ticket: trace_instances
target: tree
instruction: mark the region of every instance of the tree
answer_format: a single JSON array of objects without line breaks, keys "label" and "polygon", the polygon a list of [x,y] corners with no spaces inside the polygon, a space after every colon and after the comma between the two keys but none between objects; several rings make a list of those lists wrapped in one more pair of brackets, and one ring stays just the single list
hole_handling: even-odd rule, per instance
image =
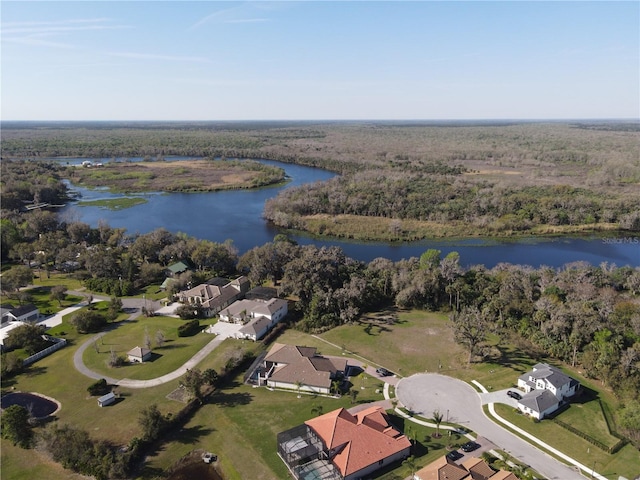
[{"label": "tree", "polygon": [[62,307],[62,301],[65,299],[66,295],[66,287],[63,285],[57,285],[53,287],[52,286],[50,293],[50,299],[53,301],[57,301],[60,307]]},{"label": "tree", "polygon": [[357,390],[353,389],[351,389],[349,393],[350,393],[351,400],[351,404],[355,404],[359,393]]},{"label": "tree", "polygon": [[4,348],[10,350],[22,348],[30,355],[33,355],[47,346],[47,342],[43,337],[45,330],[44,326],[28,324],[23,324],[10,331],[4,341]]},{"label": "tree", "polygon": [[180,385],[187,389],[191,394],[195,398],[196,398],[201,404],[203,400],[202,387],[207,381],[205,377],[201,371],[198,368],[188,369],[187,370],[184,376],[180,381]]},{"label": "tree", "polygon": [[298,398],[301,398],[300,392],[302,387],[304,384],[302,381],[298,380],[297,379],[294,383],[296,387],[298,395],[297,394]]},{"label": "tree", "polygon": [[108,307],[108,318],[111,320],[115,320],[122,309],[123,303],[121,299],[113,295],[110,300]]},{"label": "tree", "polygon": [[340,393],[340,381],[338,380],[333,380],[331,384],[331,391],[336,394],[336,395]]},{"label": "tree", "polygon": [[443,419],[443,414],[437,409],[433,411],[431,419],[436,425],[436,431],[435,438],[440,438],[440,433],[439,429]]},{"label": "tree", "polygon": [[411,473],[411,477],[412,479],[416,471],[417,465],[414,456],[410,456],[403,461],[403,465],[407,466],[410,469]]},{"label": "tree", "polygon": [[489,322],[483,313],[478,307],[465,307],[459,312],[453,312],[450,317],[452,325],[455,340],[469,349],[469,364],[478,351],[478,347],[485,341],[489,328]]},{"label": "tree", "polygon": [[320,404],[315,404],[311,409],[311,413],[317,416],[321,416],[323,413],[323,406]]},{"label": "tree", "polygon": [[164,333],[160,330],[158,330],[155,335],[156,348],[157,347],[162,347],[165,341],[165,337]]},{"label": "tree", "polygon": [[138,422],[142,430],[142,438],[146,441],[153,441],[159,438],[160,433],[166,428],[168,422],[164,415],[161,413],[156,404],[152,404],[142,410]]},{"label": "tree", "polygon": [[100,312],[89,310],[80,310],[69,322],[76,328],[79,333],[93,333],[98,332],[107,324],[106,319]]},{"label": "tree", "polygon": [[2,411],[2,421],[0,425],[2,433],[2,437],[11,441],[13,445],[17,445],[23,448],[28,448],[31,444],[33,437],[32,429],[29,423],[30,416],[28,410],[24,407],[17,405],[11,405]]},{"label": "tree", "polygon": [[17,265],[2,274],[2,279],[1,286],[2,290],[7,292],[16,291],[21,287],[29,285],[33,280],[33,273],[29,267],[24,265]]}]

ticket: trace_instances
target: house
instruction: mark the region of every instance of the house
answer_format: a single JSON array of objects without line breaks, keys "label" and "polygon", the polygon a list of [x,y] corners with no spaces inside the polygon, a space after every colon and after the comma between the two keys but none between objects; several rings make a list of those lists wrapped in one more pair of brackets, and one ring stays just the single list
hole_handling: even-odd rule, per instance
[{"label": "house", "polygon": [[98,404],[101,408],[102,407],[109,405],[115,402],[116,398],[115,394],[113,392],[109,392],[109,393],[98,398]]},{"label": "house", "polygon": [[354,414],[341,408],[307,421],[302,425],[278,434],[278,453],[296,479],[317,478],[328,479],[353,480],[364,478],[371,473],[392,463],[407,458],[410,454],[411,445],[409,439],[389,423],[388,417],[381,407],[375,406]]},{"label": "house", "polygon": [[533,366],[531,371],[521,375],[518,379],[518,387],[526,392],[518,402],[518,408],[525,413],[530,415],[538,419],[542,419],[556,410],[571,397],[578,392],[580,385],[578,381],[570,377],[555,367],[545,363],[540,363]]},{"label": "house", "polygon": [[137,346],[127,352],[129,362],[134,363],[143,363],[151,358],[152,352],[150,349]]},{"label": "house", "polygon": [[204,317],[211,317],[217,314],[237,300],[243,297],[245,293],[249,290],[249,281],[246,277],[242,276],[237,279],[222,284],[218,279],[202,284],[185,291],[179,292],[178,297],[180,302],[199,306],[203,309]]},{"label": "house", "polygon": [[0,311],[2,324],[9,322],[16,322],[14,321],[34,323],[40,319],[40,313],[37,307],[31,304],[15,307],[11,305],[2,305]]},{"label": "house", "polygon": [[520,480],[513,473],[502,470],[495,471],[483,460],[476,457],[472,457],[465,460],[459,465],[445,456],[442,456],[430,464],[417,471],[413,476],[413,480]]},{"label": "house", "polygon": [[244,338],[256,341],[260,339],[288,313],[288,301],[276,298],[272,298],[267,301],[261,300],[238,300],[219,313],[220,320],[226,322],[244,324],[235,336],[238,338]]},{"label": "house", "polygon": [[330,394],[333,381],[343,376],[347,367],[347,360],[342,358],[331,358],[318,355],[315,347],[294,346],[275,343],[265,357],[264,362],[258,373],[258,385],[266,385],[273,388],[295,389],[299,391],[303,391],[326,394]]},{"label": "house", "polygon": [[173,264],[172,264],[167,267],[167,274],[173,277],[177,276],[191,269],[190,268],[185,262],[181,261],[180,261]]}]

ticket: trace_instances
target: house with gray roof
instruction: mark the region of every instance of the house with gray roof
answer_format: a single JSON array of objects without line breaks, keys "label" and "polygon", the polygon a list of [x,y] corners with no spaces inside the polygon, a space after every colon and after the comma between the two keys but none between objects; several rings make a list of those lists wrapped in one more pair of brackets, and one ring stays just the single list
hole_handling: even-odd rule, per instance
[{"label": "house with gray roof", "polygon": [[580,383],[557,368],[545,363],[540,363],[533,366],[532,370],[522,375],[518,379],[518,387],[522,389],[526,393],[518,403],[518,408],[525,413],[530,415],[538,419],[542,419],[547,415],[558,409],[567,399],[575,395],[580,387]]},{"label": "house with gray roof", "polygon": [[332,381],[343,376],[347,367],[347,360],[342,358],[326,357],[319,355],[314,347],[295,346],[275,343],[266,356],[262,368],[260,369],[258,381],[260,385],[266,385],[275,388],[293,389],[310,392],[327,394],[331,392]]}]

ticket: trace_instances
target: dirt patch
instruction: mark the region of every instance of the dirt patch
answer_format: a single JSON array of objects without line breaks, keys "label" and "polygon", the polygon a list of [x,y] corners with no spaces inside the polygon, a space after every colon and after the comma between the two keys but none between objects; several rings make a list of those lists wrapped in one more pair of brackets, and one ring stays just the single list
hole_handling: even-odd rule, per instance
[{"label": "dirt patch", "polygon": [[170,480],[224,480],[222,476],[216,469],[215,463],[207,464],[203,461],[202,456],[205,450],[194,450],[182,458],[171,467],[166,478]]},{"label": "dirt patch", "polygon": [[187,404],[191,397],[190,393],[183,387],[179,387],[174,390],[168,394],[166,398],[186,404]]}]

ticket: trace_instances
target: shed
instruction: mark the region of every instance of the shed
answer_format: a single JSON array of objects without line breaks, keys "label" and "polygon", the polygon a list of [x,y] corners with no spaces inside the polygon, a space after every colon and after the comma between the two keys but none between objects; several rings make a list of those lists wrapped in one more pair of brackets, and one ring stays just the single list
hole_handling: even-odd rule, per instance
[{"label": "shed", "polygon": [[152,353],[150,349],[137,346],[127,352],[129,362],[134,363],[142,363],[145,361],[150,359]]},{"label": "shed", "polygon": [[114,393],[113,392],[109,392],[109,393],[98,398],[98,404],[101,408],[102,407],[109,405],[115,402],[116,397]]}]

